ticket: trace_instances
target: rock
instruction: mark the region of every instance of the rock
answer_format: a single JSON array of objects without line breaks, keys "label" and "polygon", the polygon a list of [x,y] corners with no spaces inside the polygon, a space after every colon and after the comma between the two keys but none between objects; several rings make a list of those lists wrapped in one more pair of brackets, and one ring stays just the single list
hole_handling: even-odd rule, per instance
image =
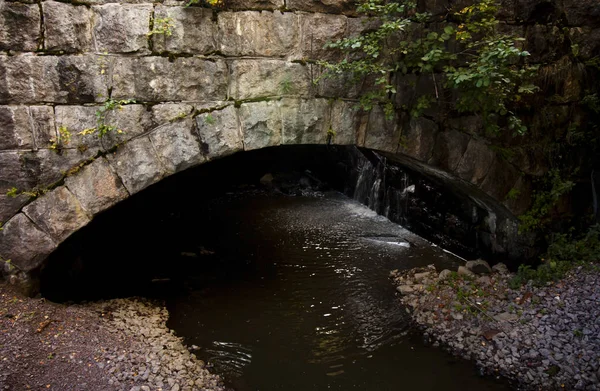
[{"label": "rock", "polygon": [[11,263],[21,271],[28,272],[38,267],[56,247],[56,244],[52,238],[37,227],[23,213],[19,213],[11,219],[5,224],[0,232],[0,257],[5,260],[11,260]]},{"label": "rock", "polygon": [[414,276],[415,280],[419,282],[420,282],[425,279],[431,276],[431,273],[427,272],[422,272],[424,273],[415,273]]},{"label": "rock", "polygon": [[278,102],[271,101],[259,102],[244,104],[239,108],[239,113],[244,139],[244,147],[245,151],[280,145],[282,137],[282,124],[281,115]]},{"label": "rock", "polygon": [[218,35],[219,49],[225,56],[260,56],[283,57],[288,56],[298,50],[299,34],[298,16],[292,13],[279,11],[269,12],[243,11],[241,12],[219,12],[218,17]]},{"label": "rock", "polygon": [[459,275],[471,277],[475,277],[475,274],[470,270],[464,266],[459,266],[458,271],[457,271]]},{"label": "rock", "polygon": [[271,173],[267,173],[261,177],[259,182],[263,185],[266,186],[272,186],[274,178],[272,174]]},{"label": "rock", "polygon": [[404,294],[408,294],[414,292],[413,286],[409,285],[399,285],[396,289],[399,293]]},{"label": "rock", "polygon": [[494,316],[494,320],[495,319],[499,321],[504,321],[513,322],[517,320],[518,318],[519,317],[515,314],[513,314],[506,312],[504,312]]},{"label": "rock", "polygon": [[507,267],[504,263],[499,263],[495,265],[492,268],[493,271],[502,275],[507,275],[510,273]]},{"label": "rock", "polygon": [[487,145],[481,141],[472,138],[469,143],[465,152],[461,160],[456,169],[455,173],[461,178],[474,184],[479,185],[483,182],[491,166],[494,161],[495,153],[489,149]]},{"label": "rock", "polygon": [[325,144],[327,137],[327,132],[329,107],[326,99],[301,99],[283,98],[280,107],[282,119],[282,144]]},{"label": "rock", "polygon": [[231,80],[229,88],[229,94],[233,99],[240,100],[287,95],[309,96],[312,90],[312,86],[308,67],[300,64],[278,60],[256,60],[244,59],[231,62]]},{"label": "rock", "polygon": [[203,155],[200,146],[198,136],[194,130],[194,121],[190,116],[180,121],[169,123],[159,127],[149,135],[149,137],[157,151],[160,159],[162,163],[170,173],[178,172],[190,167],[203,163],[206,159]]},{"label": "rock", "polygon": [[368,119],[363,147],[384,151],[396,153],[396,149],[400,142],[401,130],[398,125],[398,121],[395,115],[391,119],[387,118],[382,107],[378,106],[374,106],[368,115]]},{"label": "rock", "polygon": [[447,279],[448,277],[452,275],[452,271],[448,270],[449,269],[445,269],[439,274],[438,279],[439,281],[443,281]]},{"label": "rock", "polygon": [[201,7],[168,7],[158,4],[155,8],[154,19],[158,19],[171,18],[172,22],[171,35],[161,34],[152,34],[153,45],[153,49],[158,52],[201,54],[207,54],[215,51],[217,47],[216,43],[217,25],[212,19],[212,10]]},{"label": "rock", "polygon": [[108,160],[112,167],[117,173],[130,194],[135,193],[157,182],[165,176],[166,170],[162,164],[150,140],[146,137],[140,137],[118,148],[115,154],[108,155]]},{"label": "rock", "polygon": [[40,9],[38,4],[23,4],[19,2],[3,1],[0,4],[0,50],[25,51],[35,51],[38,47],[38,42],[41,36],[40,21]]},{"label": "rock", "polygon": [[27,106],[0,106],[0,127],[2,131],[0,134],[0,150],[34,148],[34,138],[33,131],[30,120],[29,109]]},{"label": "rock", "polygon": [[207,113],[200,114],[196,118],[196,123],[199,134],[203,154],[209,160],[226,156],[242,150],[243,148],[243,142],[241,132],[238,121],[237,111],[233,106],[229,106],[221,110],[217,110]]},{"label": "rock", "polygon": [[46,1],[41,4],[43,11],[45,31],[45,50],[62,51],[69,53],[78,52],[85,52],[93,50],[92,28],[92,13],[88,7],[80,5],[75,5],[67,4],[55,1]]},{"label": "rock", "polygon": [[77,173],[65,179],[65,184],[80,202],[84,209],[92,214],[96,214],[108,208],[129,196],[122,184],[120,179],[115,175],[105,158],[99,158],[90,164],[84,167]]},{"label": "rock", "polygon": [[327,43],[347,37],[347,17],[339,15],[316,13],[307,13],[305,14],[300,14],[301,36],[300,58],[304,59],[321,60],[327,60],[331,61],[341,59],[344,54],[341,50],[329,49],[325,47]]},{"label": "rock", "polygon": [[58,243],[63,242],[66,238],[89,222],[90,218],[77,199],[65,186],[60,186],[49,193],[37,199],[23,209],[23,211],[35,224],[47,233]]},{"label": "rock", "polygon": [[490,277],[486,276],[480,276],[482,277],[478,277],[476,280],[477,283],[483,285],[488,285],[492,282],[491,281]]},{"label": "rock", "polygon": [[223,101],[227,99],[227,67],[224,61],[220,60],[211,61],[194,57],[178,57],[171,61],[165,57],[150,56],[148,57],[119,57],[114,60],[113,81],[113,99],[134,99],[138,101],[152,102],[185,101],[201,102],[206,101]]},{"label": "rock", "polygon": [[127,53],[140,52],[145,53],[149,52],[148,41],[148,36],[151,14],[153,10],[152,4],[105,4],[107,5],[93,6],[92,10],[95,14],[94,34],[98,51],[103,52],[105,51],[113,53]]},{"label": "rock", "polygon": [[465,265],[467,269],[468,269],[474,273],[479,275],[484,274],[488,274],[492,272],[492,270],[488,263],[484,260],[478,259],[479,260],[469,261]]}]

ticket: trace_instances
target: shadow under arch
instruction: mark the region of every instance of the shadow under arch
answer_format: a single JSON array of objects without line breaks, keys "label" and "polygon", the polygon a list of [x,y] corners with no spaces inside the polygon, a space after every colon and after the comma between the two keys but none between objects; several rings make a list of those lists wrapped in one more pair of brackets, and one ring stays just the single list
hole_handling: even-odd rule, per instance
[{"label": "shadow under arch", "polygon": [[[72,234],[33,273],[34,279],[40,278],[42,294],[58,301],[77,298],[88,299],[139,294],[150,281],[161,277],[160,269],[180,270],[182,274],[194,263],[176,253],[181,264],[172,264],[174,246],[162,246],[166,243],[179,243],[196,234],[198,226],[214,225],[218,229],[218,222],[207,220],[198,206],[210,199],[224,194],[260,187],[261,177],[263,183],[279,192],[291,195],[314,190],[336,190],[351,196],[424,237],[465,257],[494,257],[504,259],[512,255],[505,248],[513,251],[515,260],[521,255],[523,245],[510,236],[514,217],[503,207],[478,189],[443,172],[409,158],[350,146],[297,145],[273,147],[238,153],[197,166],[168,177],[125,199],[95,216],[91,223]],[[196,253],[211,249],[189,249],[189,253]],[[276,177],[273,181],[264,178],[266,173]]]}]

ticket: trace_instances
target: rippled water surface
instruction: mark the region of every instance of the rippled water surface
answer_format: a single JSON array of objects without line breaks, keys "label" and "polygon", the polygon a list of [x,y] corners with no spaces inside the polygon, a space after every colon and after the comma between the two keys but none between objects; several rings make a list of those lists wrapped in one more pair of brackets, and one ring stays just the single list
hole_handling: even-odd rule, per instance
[{"label": "rippled water surface", "polygon": [[407,314],[398,302],[388,276],[390,270],[434,263],[438,266],[455,267],[457,262],[443,251],[354,201],[336,193],[329,193],[322,197],[290,197],[248,192],[221,198],[205,205],[195,229],[189,229],[180,242],[181,257],[188,258],[194,269],[182,277],[189,291],[169,300],[170,326],[190,344],[199,346],[197,354],[214,365],[216,371],[224,376],[228,384],[238,390],[503,390],[508,388],[492,379],[478,377],[472,364],[456,361],[438,349],[425,347],[415,333],[409,333]]}]

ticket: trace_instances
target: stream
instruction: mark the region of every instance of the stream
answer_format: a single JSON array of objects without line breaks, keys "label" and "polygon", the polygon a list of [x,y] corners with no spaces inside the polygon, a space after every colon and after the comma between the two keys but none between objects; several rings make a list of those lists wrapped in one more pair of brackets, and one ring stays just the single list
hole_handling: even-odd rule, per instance
[{"label": "stream", "polygon": [[472,364],[454,359],[439,349],[426,347],[418,335],[409,329],[409,318],[404,308],[400,306],[388,278],[389,270],[434,264],[438,267],[457,268],[457,258],[340,193],[331,192],[292,197],[254,190],[228,194],[203,204],[196,213],[180,216],[182,226],[190,227],[177,240],[178,262],[188,265],[176,280],[187,289],[167,299],[171,317],[168,325],[196,350],[198,356],[214,365],[214,370],[225,378],[227,384],[238,391],[297,390],[508,390],[508,386],[488,377],[480,377]]}]

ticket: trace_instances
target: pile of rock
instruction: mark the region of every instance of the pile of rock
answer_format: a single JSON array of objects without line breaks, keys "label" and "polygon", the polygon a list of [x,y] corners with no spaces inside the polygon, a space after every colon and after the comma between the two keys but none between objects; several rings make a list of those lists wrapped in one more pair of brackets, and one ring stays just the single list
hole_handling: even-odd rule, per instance
[{"label": "pile of rock", "polygon": [[598,390],[600,385],[600,272],[592,268],[577,268],[561,281],[542,287],[534,287],[531,283],[513,290],[508,284],[513,277],[503,263],[490,267],[484,260],[469,261],[455,271],[444,270],[438,273],[432,265],[425,268],[391,272],[391,277],[415,323],[423,330],[426,337],[457,355],[475,361],[485,373],[504,376],[526,389],[559,389]]},{"label": "pile of rock", "polygon": [[153,391],[158,390],[173,391],[226,390],[218,376],[208,372],[203,361],[198,359],[183,345],[182,340],[166,327],[168,312],[164,307],[143,299],[117,299],[93,304],[106,320],[105,324],[112,332],[130,337],[133,341],[133,349],[123,350],[115,349],[107,351],[98,364],[110,375],[109,384],[118,387],[135,384],[127,387],[126,391]]}]

